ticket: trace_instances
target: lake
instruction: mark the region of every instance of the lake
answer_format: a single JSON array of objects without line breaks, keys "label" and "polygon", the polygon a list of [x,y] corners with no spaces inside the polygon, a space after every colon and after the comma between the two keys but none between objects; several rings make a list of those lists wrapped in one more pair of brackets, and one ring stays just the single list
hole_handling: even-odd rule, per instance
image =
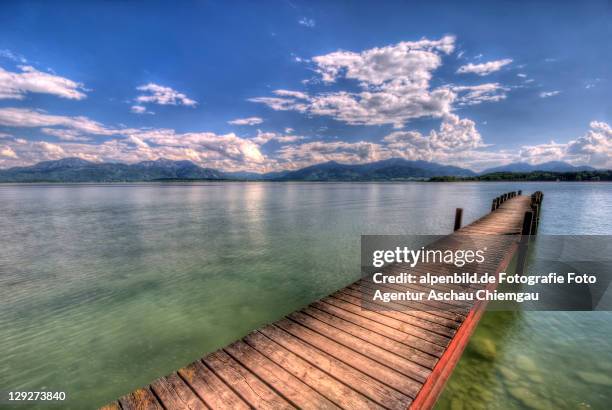
[{"label": "lake", "polygon": [[[228,183],[21,185],[0,185],[0,318],[2,363],[0,390],[65,390],[69,399],[61,408],[95,408],[180,367],[240,337],[259,326],[276,319],[359,278],[360,234],[443,234],[451,232],[455,207],[464,207],[464,224],[489,212],[492,198],[504,192],[520,189],[526,192],[541,190],[545,193],[540,234],[610,234],[612,230],[612,183]],[[471,344],[437,406],[456,409],[469,399],[471,407],[526,408],[525,397],[533,394],[540,404],[554,408],[604,408],[612,396],[609,376],[612,372],[612,313],[526,312],[522,313],[488,312],[474,336],[477,342],[490,339],[495,346],[495,356],[484,358]]]}]

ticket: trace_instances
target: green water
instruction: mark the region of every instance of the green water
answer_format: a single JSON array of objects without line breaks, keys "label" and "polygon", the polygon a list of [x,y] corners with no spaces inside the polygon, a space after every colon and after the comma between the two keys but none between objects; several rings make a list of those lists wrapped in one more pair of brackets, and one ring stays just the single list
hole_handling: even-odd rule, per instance
[{"label": "green water", "polygon": [[[236,339],[250,331],[355,280],[359,275],[359,243],[361,234],[443,234],[451,231],[455,207],[463,207],[466,224],[489,210],[491,197],[513,189],[542,190],[546,193],[541,233],[611,234],[612,213],[612,184],[532,184],[490,183],[443,184],[415,183],[213,183],[207,184],[57,185],[0,185],[0,390],[37,390],[66,391],[69,400],[61,408],[95,408]],[[521,406],[499,374],[505,367],[515,371],[516,354],[526,355],[542,369],[541,380],[521,382],[556,407],[576,408],[582,402],[597,408],[611,398],[610,388],[591,375],[576,375],[577,369],[599,374],[612,362],[612,314],[573,313],[526,313],[509,317],[499,314],[486,316],[476,336],[493,340],[496,354],[484,360],[470,349],[460,364],[454,377],[439,405],[443,408],[474,401],[488,407]],[[489,386],[503,396],[492,401],[485,393],[473,394],[478,385]]]},{"label": "green water", "polygon": [[[485,409],[608,409],[612,407],[612,312],[496,312],[492,311],[485,314],[436,405],[436,410]],[[610,235],[612,231],[612,194],[610,185],[584,186],[557,184],[539,184],[545,195],[540,234]]]}]

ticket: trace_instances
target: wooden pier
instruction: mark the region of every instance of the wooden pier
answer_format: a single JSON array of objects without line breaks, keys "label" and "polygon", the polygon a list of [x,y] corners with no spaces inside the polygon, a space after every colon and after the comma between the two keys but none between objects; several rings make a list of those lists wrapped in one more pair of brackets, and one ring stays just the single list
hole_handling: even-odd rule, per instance
[{"label": "wooden pier", "polygon": [[[433,406],[469,340],[486,307],[485,302],[393,302],[397,311],[364,300],[364,295],[372,285],[364,280],[360,280],[276,322],[254,331],[245,337],[107,405],[103,409],[286,409],[293,408],[316,409],[408,409],[427,409]],[[475,272],[498,273],[506,268],[521,244],[520,234],[534,234],[537,230],[542,193],[524,197],[518,191],[504,194],[492,201],[492,212],[461,229],[461,210],[456,213],[455,232],[443,239],[454,249],[459,249],[468,239],[473,242],[473,236],[490,237],[486,262],[470,269]],[[445,272],[446,266],[429,265],[423,268],[432,273]],[[407,290],[403,285],[383,285],[392,290]],[[440,289],[462,288],[458,285],[439,285]]]}]

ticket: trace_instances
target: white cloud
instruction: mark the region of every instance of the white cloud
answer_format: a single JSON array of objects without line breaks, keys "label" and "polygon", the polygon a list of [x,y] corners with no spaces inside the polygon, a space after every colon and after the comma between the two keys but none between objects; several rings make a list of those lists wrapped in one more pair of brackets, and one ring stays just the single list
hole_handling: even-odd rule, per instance
[{"label": "white cloud", "polygon": [[306,137],[294,135],[283,135],[278,133],[272,132],[263,132],[258,130],[256,137],[250,140],[254,142],[259,145],[263,145],[271,141],[276,141],[280,143],[291,143],[296,142],[305,138]]},{"label": "white cloud", "polygon": [[279,162],[286,168],[294,169],[318,163],[330,161],[336,161],[346,163],[359,163],[370,162],[382,159],[380,156],[381,145],[374,143],[362,141],[352,143],[339,141],[333,142],[316,141],[295,145],[282,146],[277,153]]},{"label": "white cloud", "polygon": [[92,139],[81,135],[81,133],[77,130],[73,129],[53,128],[42,128],[41,131],[48,135],[54,136],[61,140],[66,141],[89,141]]},{"label": "white cloud", "polygon": [[57,75],[39,71],[31,66],[19,66],[21,72],[10,72],[0,67],[0,99],[16,99],[21,100],[25,98],[26,94],[31,93],[51,94],[62,98],[80,100],[86,98],[85,91],[83,84],[74,81]]},{"label": "white cloud", "polygon": [[0,156],[6,157],[9,158],[17,159],[18,157],[14,150],[11,147],[7,146],[3,146],[5,147],[0,147]]},{"label": "white cloud", "polygon": [[146,93],[135,98],[135,101],[140,104],[144,104],[149,103],[163,105],[176,105],[193,106],[198,105],[196,101],[187,97],[186,95],[175,90],[169,87],[151,83],[137,87],[137,90]]},{"label": "white cloud", "polygon": [[433,71],[441,65],[442,55],[451,53],[454,49],[455,37],[446,36],[438,40],[423,39],[415,42],[401,42],[394,45],[366,50],[361,52],[339,51],[324,55],[314,57],[310,60],[316,65],[315,69],[324,83],[331,84],[340,79],[355,80],[361,92],[336,91],[310,95],[304,92],[287,90],[275,90],[276,97],[260,97],[249,99],[254,102],[263,103],[275,110],[289,110],[317,116],[329,116],[337,120],[354,125],[375,125],[392,124],[398,128],[411,119],[423,117],[440,117],[449,112],[455,95],[448,87],[429,89]]},{"label": "white cloud", "polygon": [[560,94],[560,91],[554,90],[555,91],[550,91],[540,92],[539,95],[540,98],[548,98]]},{"label": "white cloud", "polygon": [[[56,144],[45,141],[29,141],[9,138],[7,144],[19,155],[19,160],[12,163],[2,162],[1,166],[23,165],[59,157],[76,156],[94,161],[117,161],[132,162],[163,157],[173,159],[189,159],[201,165],[231,170],[247,167],[259,170],[267,170],[270,164],[260,150],[258,143],[249,139],[240,137],[232,133],[221,135],[210,132],[178,133],[170,129],[152,129],[112,128],[84,117],[74,117],[54,115],[41,111],[16,108],[0,108],[0,125],[21,128],[39,128],[42,133],[56,137],[64,141]],[[102,138],[111,138],[97,143],[80,143],[91,140],[86,135],[95,135]],[[273,135],[280,141],[284,140],[281,135]],[[302,137],[290,136],[292,142]]]},{"label": "white cloud", "polygon": [[471,86],[452,86],[451,89],[458,94],[458,98],[456,100],[459,105],[476,105],[485,102],[497,102],[505,99],[510,88],[502,86],[500,83],[487,83]]},{"label": "white cloud", "polygon": [[298,20],[298,24],[299,24],[306,27],[311,28],[315,27],[316,23],[314,19],[303,17],[302,18]]},{"label": "white cloud", "polygon": [[259,117],[249,117],[247,118],[241,118],[228,121],[229,124],[236,125],[250,125],[248,126],[257,125],[263,123],[263,119]]},{"label": "white cloud", "polygon": [[117,161],[130,163],[161,158],[167,158],[173,160],[189,160],[201,166],[227,170],[236,170],[247,169],[261,171],[267,171],[274,162],[264,156],[255,142],[232,134],[219,135],[207,132],[178,134],[172,130],[133,130],[105,141],[95,143],[71,142],[52,143],[45,141],[29,141],[21,139],[13,139],[5,141],[2,151],[9,147],[16,156],[10,155],[11,158],[4,156],[0,159],[0,166],[4,167],[30,165],[41,161],[72,157],[77,157],[97,162],[106,161]]},{"label": "white cloud", "polygon": [[383,139],[394,152],[394,154],[405,157],[407,153],[409,157],[423,159],[434,159],[437,155],[453,153],[485,147],[481,135],[477,130],[474,121],[465,118],[461,119],[457,115],[449,114],[443,118],[439,130],[431,130],[428,136],[424,136],[418,132],[414,131],[400,131],[394,132],[383,138]]},{"label": "white cloud", "polygon": [[523,73],[517,73],[517,76],[521,78],[526,78],[527,76],[527,74]]},{"label": "white cloud", "polygon": [[572,140],[566,143],[559,143],[551,142],[547,144],[541,144],[522,147],[519,154],[522,159],[534,163],[538,163],[553,160],[559,160],[566,161],[575,165],[587,164],[596,167],[601,168],[612,169],[612,128],[606,122],[591,121],[590,128],[585,135]]},{"label": "white cloud", "polygon": [[61,127],[71,129],[85,134],[104,135],[110,135],[117,134],[119,130],[108,128],[97,122],[81,116],[73,117],[48,114],[43,111],[24,108],[0,108],[0,125],[11,127],[24,127],[28,128],[41,127]]},{"label": "white cloud", "polygon": [[457,73],[472,73],[476,74],[480,76],[485,76],[498,71],[508,64],[512,63],[513,59],[503,59],[491,61],[484,63],[475,64],[471,63],[461,66],[457,71]]},{"label": "white cloud", "polygon": [[139,114],[154,114],[154,112],[147,110],[148,109],[144,106],[140,105],[132,105],[130,109],[132,113]]},{"label": "white cloud", "polygon": [[286,166],[292,168],[301,167],[330,160],[347,163],[362,163],[391,158],[402,158],[414,160],[442,161],[446,163],[458,162],[467,157],[478,159],[477,150],[485,146],[474,122],[468,119],[462,119],[453,114],[448,114],[443,119],[438,130],[432,130],[427,136],[415,131],[396,131],[386,136],[379,143],[362,141],[354,142],[332,141],[317,141],[282,147],[278,152],[278,160]]},{"label": "white cloud", "polygon": [[[28,140],[4,134],[0,146],[0,167],[29,165],[40,161],[74,156],[93,161],[118,161],[130,163],[161,158],[180,160],[188,159],[202,166],[231,171],[235,170],[268,171],[300,167],[331,160],[352,163],[361,163],[396,157],[434,161],[478,170],[515,161],[538,163],[550,160],[563,160],[576,165],[587,164],[598,167],[612,168],[612,129],[607,123],[593,121],[587,134],[565,143],[550,143],[523,147],[519,150],[491,150],[484,142],[473,121],[450,113],[443,115],[439,128],[425,134],[415,131],[395,131],[378,141],[345,142],[341,141],[304,141],[305,136],[289,135],[293,130],[280,133],[258,131],[255,138],[241,137],[233,133],[220,135],[210,132],[178,133],[171,129],[113,128],[84,117],[59,116],[33,110],[13,108],[0,108],[0,125],[22,128],[39,128],[41,133],[58,138],[59,142]],[[266,156],[260,147],[272,140],[283,145]],[[89,139],[87,135],[97,135],[96,141]]]}]

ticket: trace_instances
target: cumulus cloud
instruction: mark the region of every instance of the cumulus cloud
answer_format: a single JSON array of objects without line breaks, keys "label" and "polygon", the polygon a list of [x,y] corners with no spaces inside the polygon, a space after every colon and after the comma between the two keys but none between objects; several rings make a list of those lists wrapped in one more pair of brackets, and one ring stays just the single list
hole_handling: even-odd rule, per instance
[{"label": "cumulus cloud", "polygon": [[433,160],[439,155],[443,155],[485,147],[481,136],[472,120],[465,118],[460,118],[456,115],[452,114],[447,114],[441,122],[439,130],[432,130],[427,137],[416,131],[400,131],[394,132],[383,138],[383,140],[393,152],[392,156],[409,157],[413,159],[424,159]]},{"label": "cumulus cloud", "polygon": [[187,97],[184,93],[179,92],[171,88],[172,87],[163,86],[153,83],[150,83],[137,87],[137,90],[145,93],[136,97],[135,101],[140,104],[145,104],[149,103],[163,105],[176,105],[193,106],[198,105],[196,101]]},{"label": "cumulus cloud", "polygon": [[11,147],[7,146],[3,146],[5,147],[0,147],[0,156],[6,157],[9,158],[17,159],[18,157],[14,150]]},{"label": "cumulus cloud", "polygon": [[[472,168],[477,170],[516,161],[538,163],[550,160],[562,160],[577,165],[585,164],[605,168],[612,168],[612,129],[608,123],[593,121],[585,134],[566,143],[550,143],[522,147],[518,150],[491,150],[484,142],[473,120],[450,113],[443,115],[439,127],[427,133],[412,131],[394,131],[378,141],[304,141],[305,137],[291,134],[292,129],[282,133],[258,131],[255,137],[242,137],[232,133],[219,135],[211,132],[197,132],[179,133],[171,129],[119,128],[104,125],[88,118],[54,115],[41,111],[16,108],[0,108],[0,125],[19,128],[37,128],[42,134],[57,138],[58,142],[28,140],[1,133],[0,154],[0,167],[29,165],[40,161],[74,156],[93,161],[118,161],[131,163],[146,160],[162,158],[177,160],[188,159],[202,166],[231,171],[237,170],[266,171],[300,167],[331,160],[350,163],[361,163],[396,157],[426,160]],[[273,151],[268,147],[265,155],[261,147],[274,140],[280,147]],[[95,142],[90,136],[96,136]]]},{"label": "cumulus cloud", "polygon": [[456,72],[462,74],[468,73],[472,73],[476,74],[480,76],[485,76],[498,71],[508,64],[512,63],[513,59],[506,59],[496,60],[483,63],[475,64],[471,63],[461,66]]},{"label": "cumulus cloud", "polygon": [[320,141],[316,141],[295,145],[289,145],[281,147],[277,153],[278,160],[284,167],[292,169],[298,168],[318,163],[330,161],[335,161],[347,163],[359,163],[376,161],[381,158],[380,154],[381,148],[380,144],[362,141],[352,143],[339,141],[330,142]]},{"label": "cumulus cloud", "polygon": [[0,99],[14,99],[23,100],[28,93],[36,93],[49,94],[68,99],[80,100],[86,98],[85,90],[83,84],[54,74],[39,71],[31,66],[22,65],[18,67],[22,72],[10,72],[0,67]]},{"label": "cumulus cloud", "polygon": [[548,91],[540,92],[539,95],[540,98],[547,98],[555,96],[561,93],[560,92],[560,91],[555,90],[553,91]]},{"label": "cumulus cloud", "polygon": [[402,42],[389,46],[369,49],[361,52],[339,51],[311,58],[315,68],[323,83],[330,84],[342,79],[356,81],[361,91],[357,92],[339,91],[322,93],[311,95],[300,91],[284,90],[275,90],[275,97],[260,97],[249,99],[254,102],[263,103],[275,110],[295,111],[311,115],[328,116],[351,125],[375,125],[392,124],[398,128],[411,119],[423,117],[440,117],[449,112],[455,96],[449,87],[429,88],[433,71],[442,64],[442,55],[451,53],[454,49],[455,37],[446,36],[438,40],[423,39],[415,42]]},{"label": "cumulus cloud", "polygon": [[257,125],[263,123],[263,119],[259,117],[249,117],[247,118],[241,118],[228,121],[229,124],[236,125],[250,125],[248,126]]},{"label": "cumulus cloud", "polygon": [[432,130],[427,136],[415,131],[396,131],[386,136],[379,142],[360,141],[356,142],[332,141],[317,141],[284,146],[279,149],[277,157],[278,161],[288,167],[295,168],[332,160],[347,163],[363,163],[392,158],[402,158],[414,160],[442,161],[447,164],[466,157],[477,158],[476,150],[486,146],[473,121],[449,113],[443,119],[438,130]]},{"label": "cumulus cloud", "polygon": [[[7,136],[0,145],[5,153],[0,161],[0,166],[28,165],[39,161],[74,156],[94,161],[111,161],[134,162],[150,159],[164,158],[175,159],[188,159],[200,165],[228,170],[247,169],[266,171],[275,163],[267,159],[261,151],[259,142],[230,133],[221,135],[209,132],[178,133],[171,129],[120,128],[109,127],[85,117],[74,117],[49,114],[43,111],[15,108],[0,108],[0,125],[19,128],[38,128],[40,133],[60,139],[57,143],[46,141],[30,141]],[[271,136],[279,141],[294,142],[302,137],[292,136],[285,140],[283,135],[276,135]],[[96,142],[92,141],[91,135],[98,137]]]},{"label": "cumulus cloud", "polygon": [[599,168],[612,169],[612,129],[609,124],[604,122],[593,121],[589,124],[590,129],[582,136],[565,143],[555,143],[554,141],[547,144],[541,144],[522,147],[519,154],[522,159],[532,163],[536,163],[553,160],[559,160],[566,161],[575,165],[587,164]]}]

